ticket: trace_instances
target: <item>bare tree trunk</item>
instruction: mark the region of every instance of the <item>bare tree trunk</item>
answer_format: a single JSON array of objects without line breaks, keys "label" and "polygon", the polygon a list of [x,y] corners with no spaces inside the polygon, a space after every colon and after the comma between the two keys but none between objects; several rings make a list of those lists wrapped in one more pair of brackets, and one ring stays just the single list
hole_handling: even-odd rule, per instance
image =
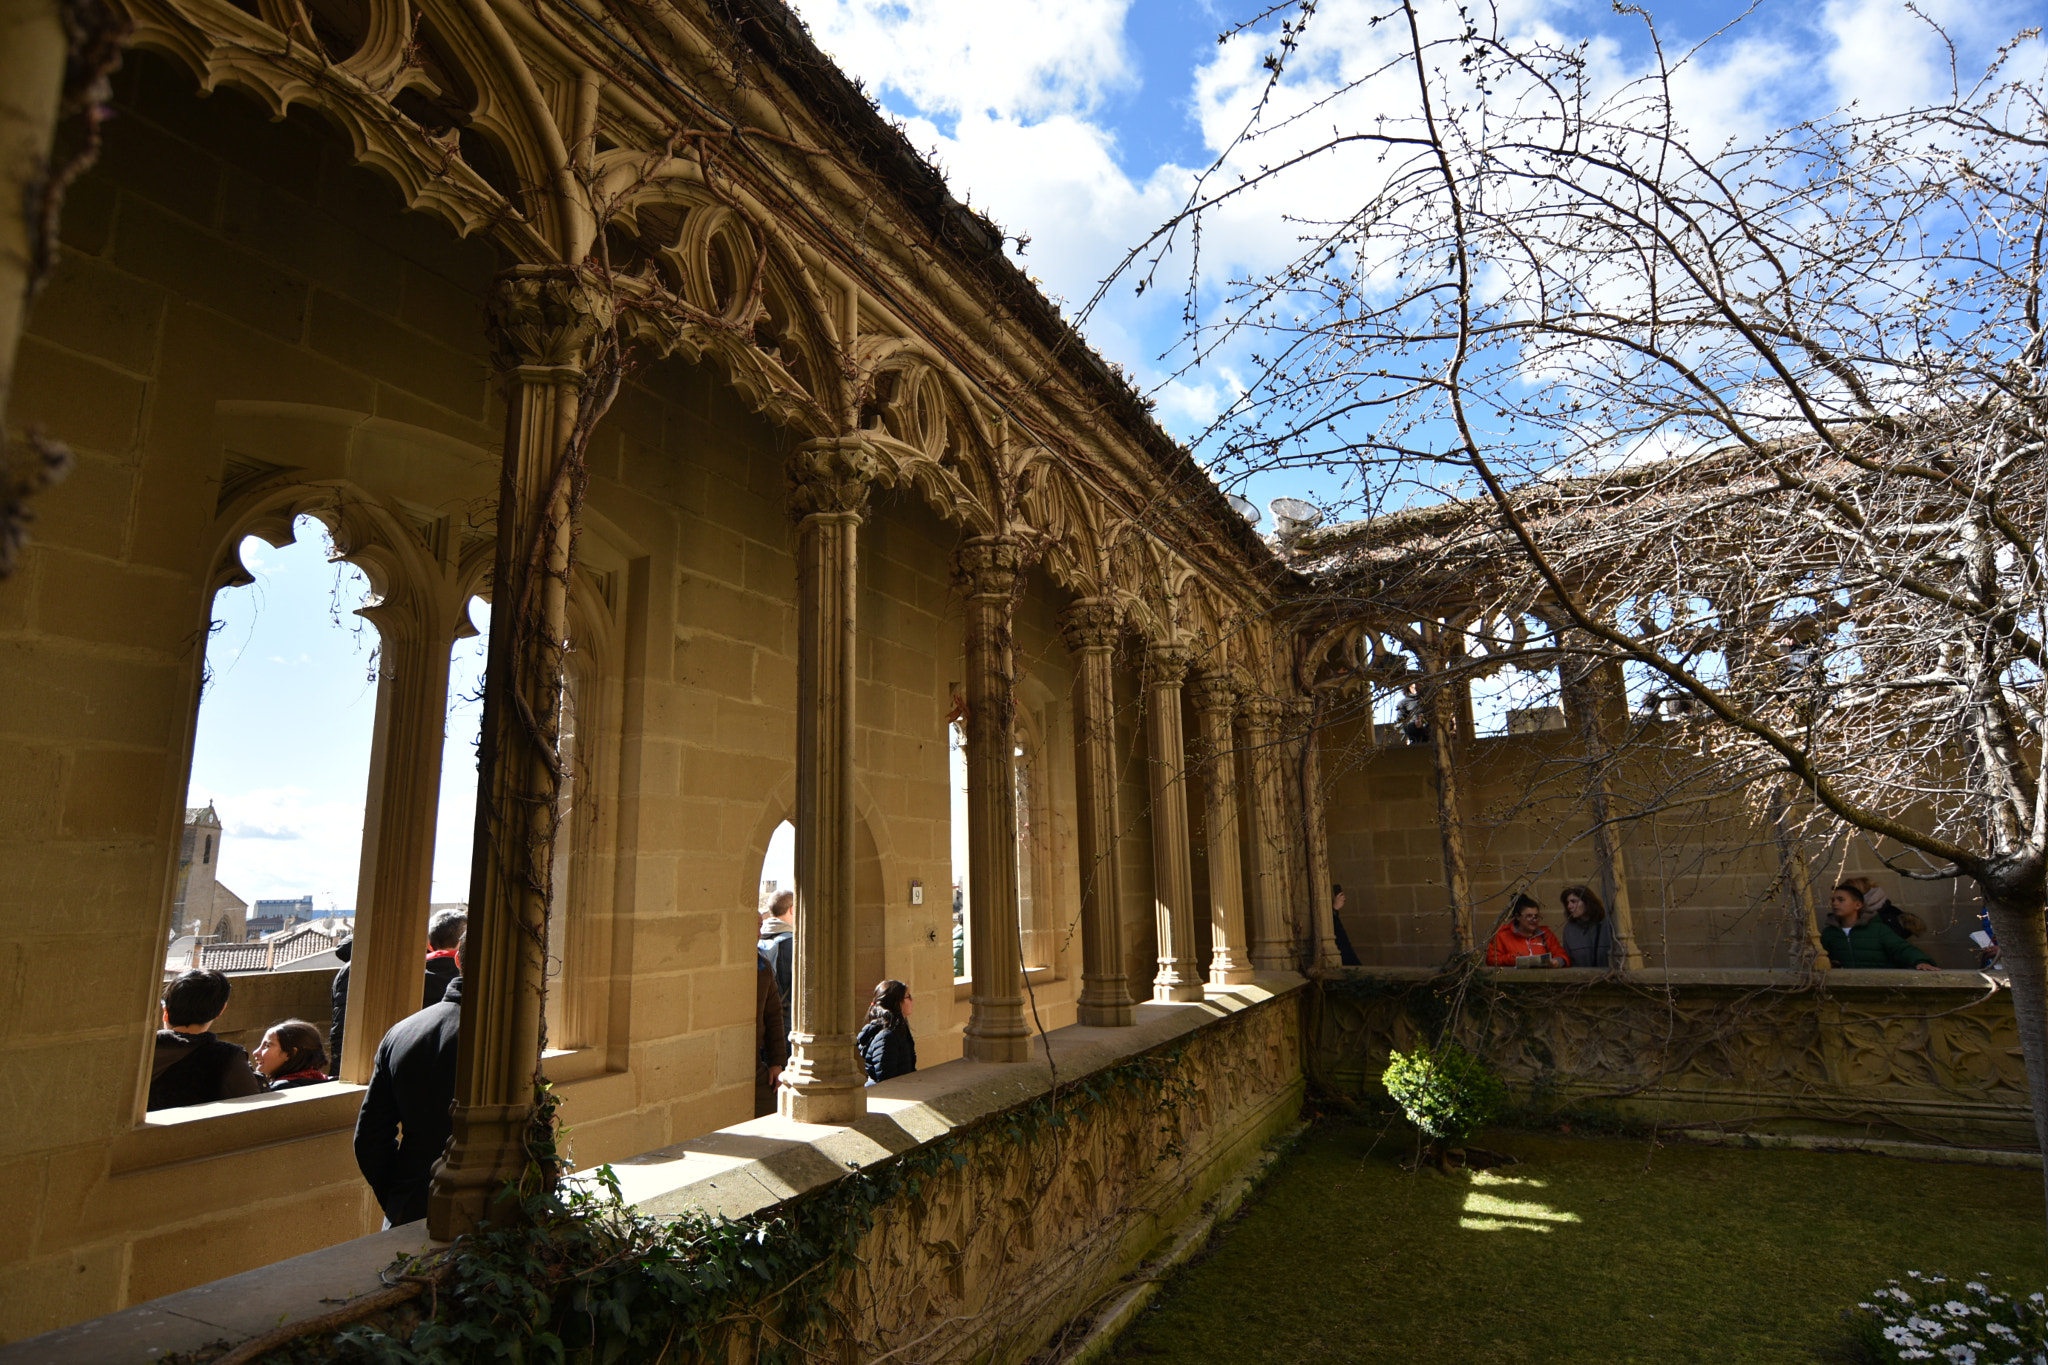
[{"label": "bare tree trunk", "polygon": [[2000,952],[2000,961],[2008,974],[2023,1063],[2032,1100],[2031,1110],[2043,1165],[2044,1191],[2048,1191],[2048,1034],[2048,911],[2044,911],[2044,898],[2037,882],[2032,895],[1999,896],[1989,884],[1984,885],[1986,904]]}]

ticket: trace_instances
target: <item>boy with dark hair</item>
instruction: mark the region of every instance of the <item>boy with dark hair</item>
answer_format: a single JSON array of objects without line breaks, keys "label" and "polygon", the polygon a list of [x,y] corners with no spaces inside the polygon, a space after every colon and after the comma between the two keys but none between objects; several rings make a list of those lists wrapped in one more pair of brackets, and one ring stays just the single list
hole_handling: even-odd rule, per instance
[{"label": "boy with dark hair", "polygon": [[426,956],[422,1008],[430,1007],[440,1002],[447,986],[460,972],[456,954],[466,934],[466,912],[445,908],[432,914],[428,931],[429,951]]},{"label": "boy with dark hair", "polygon": [[170,982],[162,998],[163,1028],[157,1032],[147,1107],[150,1111],[207,1103],[259,1093],[264,1085],[250,1066],[245,1048],[218,1039],[211,1030],[228,1003],[232,986],[224,973],[189,969]]}]

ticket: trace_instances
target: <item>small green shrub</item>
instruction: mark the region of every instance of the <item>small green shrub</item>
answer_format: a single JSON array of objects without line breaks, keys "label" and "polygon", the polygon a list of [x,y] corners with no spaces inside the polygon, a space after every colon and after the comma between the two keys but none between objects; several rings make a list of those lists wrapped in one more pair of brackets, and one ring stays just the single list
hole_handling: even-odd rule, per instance
[{"label": "small green shrub", "polygon": [[1484,1061],[1447,1037],[1430,1049],[1419,1048],[1411,1053],[1392,1052],[1382,1077],[1383,1085],[1411,1122],[1431,1139],[1433,1154],[1462,1142],[1494,1119],[1505,1103],[1508,1094],[1503,1082]]},{"label": "small green shrub", "polygon": [[1950,1365],[2039,1365],[2048,1359],[2048,1296],[1997,1292],[1987,1283],[1989,1276],[1971,1280],[1958,1288],[1943,1276],[1909,1272],[1906,1284],[1894,1280],[1860,1305],[1852,1316],[1867,1360],[1881,1363],[1935,1361]]}]

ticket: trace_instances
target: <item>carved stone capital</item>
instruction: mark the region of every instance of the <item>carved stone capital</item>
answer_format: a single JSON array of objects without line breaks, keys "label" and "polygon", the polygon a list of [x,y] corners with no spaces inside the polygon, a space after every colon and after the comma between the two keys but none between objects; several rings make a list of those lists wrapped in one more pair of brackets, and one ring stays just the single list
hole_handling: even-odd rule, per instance
[{"label": "carved stone capital", "polygon": [[1148,685],[1179,685],[1187,674],[1192,662],[1191,652],[1184,647],[1155,643],[1147,647],[1144,666],[1145,680]]},{"label": "carved stone capital", "polygon": [[1059,617],[1059,628],[1069,649],[1075,652],[1093,648],[1113,648],[1119,640],[1122,627],[1121,614],[1112,600],[1101,598],[1088,598],[1074,602]]},{"label": "carved stone capital", "polygon": [[488,335],[495,362],[503,370],[537,367],[581,370],[589,360],[591,344],[614,324],[615,306],[611,295],[572,267],[518,266],[498,277],[488,302]]},{"label": "carved stone capital", "polygon": [[1270,732],[1278,728],[1284,713],[1280,700],[1268,694],[1248,691],[1238,698],[1238,713],[1253,731]]},{"label": "carved stone capital", "polygon": [[954,567],[956,578],[972,596],[997,596],[1007,598],[1013,595],[1026,563],[1025,548],[1016,540],[1000,537],[975,537],[962,544],[955,552]]},{"label": "carved stone capital", "polygon": [[1194,677],[1189,684],[1190,699],[1198,712],[1216,711],[1228,715],[1234,707],[1238,690],[1235,683],[1227,674],[1204,673]]},{"label": "carved stone capital", "polygon": [[792,515],[798,518],[827,513],[864,513],[870,489],[882,471],[880,461],[864,440],[857,437],[834,437],[809,440],[798,446],[786,462],[785,471],[788,500]]}]

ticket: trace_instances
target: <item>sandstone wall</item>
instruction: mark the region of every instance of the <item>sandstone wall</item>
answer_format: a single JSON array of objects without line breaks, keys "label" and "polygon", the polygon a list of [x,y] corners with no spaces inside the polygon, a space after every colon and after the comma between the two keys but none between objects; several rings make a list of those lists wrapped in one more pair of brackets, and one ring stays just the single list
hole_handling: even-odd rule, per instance
[{"label": "sandstone wall", "polygon": [[[0,686],[13,701],[0,728],[0,860],[11,872],[0,892],[0,1064],[17,1111],[38,1117],[0,1137],[0,1211],[19,1232],[0,1255],[14,1288],[0,1307],[3,1340],[373,1231],[380,1219],[349,1154],[358,1090],[341,1084],[145,1119],[143,1101],[213,591],[232,582],[243,533],[289,534],[236,512],[257,487],[340,519],[373,514],[443,555],[451,593],[482,589],[470,565],[487,564],[501,418],[484,339],[483,299],[500,261],[398,201],[313,114],[277,121],[231,89],[203,98],[163,60],[135,53],[120,76],[105,158],[71,193],[62,262],[24,337],[9,426],[40,423],[75,444],[79,469],[44,497],[24,569],[0,588]],[[755,896],[768,838],[794,808],[795,574],[779,438],[709,370],[669,360],[638,369],[593,439],[570,664],[578,711],[579,799],[549,1013],[551,1060],[580,1162],[615,1160],[747,1119],[752,1105]],[[949,561],[960,534],[908,492],[882,494],[861,532],[857,711],[859,968],[912,983],[926,1065],[957,1056],[969,1004],[951,975],[946,713],[962,672],[961,613]],[[1016,612],[1021,734],[1031,738],[1044,816],[1030,944],[1037,1026],[1071,1023],[1079,983],[1078,874],[1073,866],[1071,666],[1054,624],[1065,594],[1034,572]],[[1141,733],[1132,729],[1125,892],[1135,996],[1149,994],[1151,906]]]},{"label": "sandstone wall", "polygon": [[[1683,968],[1767,968],[1791,966],[1802,927],[1773,839],[1728,795],[1687,790],[1683,756],[1646,755],[1626,770],[1615,786],[1639,804],[1667,807],[1620,827],[1637,934],[1647,965]],[[1436,967],[1450,955],[1452,943],[1429,749],[1355,721],[1332,726],[1322,750],[1332,878],[1347,889],[1346,927],[1363,964],[1386,967]],[[1574,736],[1554,731],[1467,740],[1462,813],[1480,937],[1490,934],[1516,891],[1526,887],[1545,907],[1546,924],[1560,926],[1559,893],[1566,884],[1600,885]],[[1898,849],[1859,837],[1845,846],[1809,844],[1804,850],[1824,915],[1827,889],[1846,876],[1871,875],[1888,888],[1894,902],[1926,921],[1929,932],[1916,942],[1947,968],[1975,967],[1978,959],[1966,936],[1978,927],[1973,883],[1908,882],[1886,869],[1878,855],[1896,856]]]}]

